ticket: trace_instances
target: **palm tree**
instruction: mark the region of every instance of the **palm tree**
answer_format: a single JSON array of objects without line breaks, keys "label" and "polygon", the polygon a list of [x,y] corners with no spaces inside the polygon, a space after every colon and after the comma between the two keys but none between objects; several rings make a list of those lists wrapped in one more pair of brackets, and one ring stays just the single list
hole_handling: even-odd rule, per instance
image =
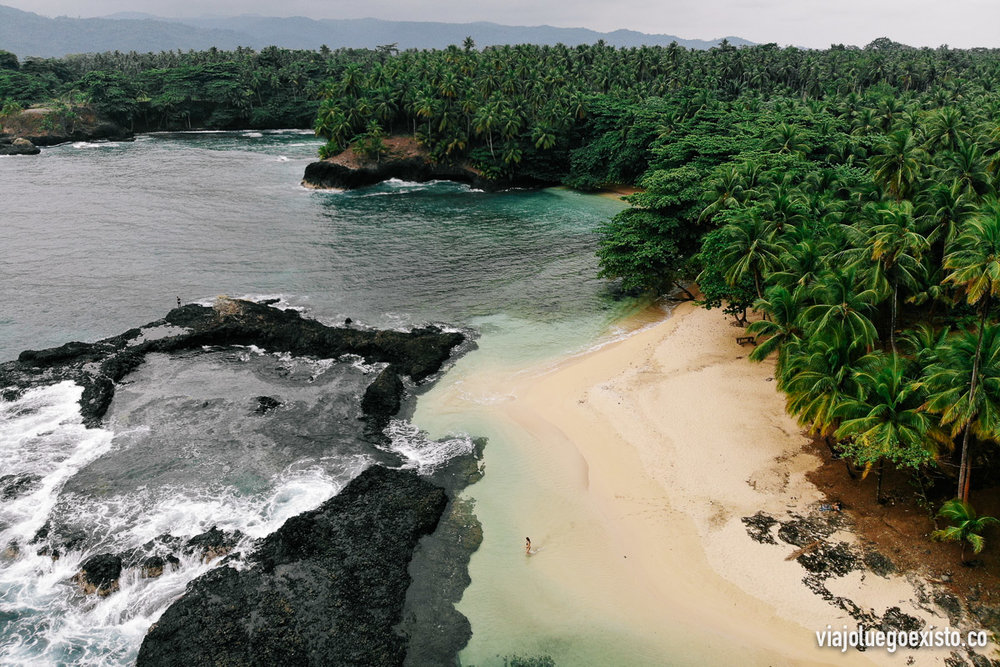
[{"label": "palm tree", "polygon": [[926,413],[920,409],[923,402],[920,386],[907,375],[905,363],[896,353],[887,356],[873,354],[869,361],[872,368],[856,372],[856,379],[860,390],[858,397],[846,397],[837,408],[837,415],[843,419],[835,433],[838,439],[850,438],[841,446],[844,452],[868,470],[878,462],[876,500],[880,502],[884,463],[887,460],[904,467],[916,468],[933,458],[937,452],[936,442],[949,443],[948,438]]},{"label": "palm tree", "polygon": [[875,224],[870,227],[864,248],[874,265],[873,282],[876,286],[886,282],[891,294],[889,338],[892,350],[896,350],[895,334],[898,305],[898,297],[900,285],[913,289],[917,287],[923,270],[921,260],[923,253],[929,249],[928,241],[918,232],[911,202],[901,202],[875,209]]},{"label": "palm tree", "polygon": [[910,133],[905,130],[899,130],[890,134],[880,153],[869,159],[875,180],[892,196],[898,201],[909,195],[920,174],[920,165],[925,156]]},{"label": "palm tree", "polygon": [[982,153],[976,144],[964,141],[959,143],[954,151],[947,154],[948,167],[947,172],[959,182],[967,193],[976,200],[990,190],[991,185],[984,161]]},{"label": "palm tree", "polygon": [[710,220],[715,214],[728,208],[738,207],[746,198],[745,179],[737,165],[727,165],[716,171],[715,175],[708,183],[708,190],[704,199],[709,202],[699,216],[699,221]]},{"label": "palm tree", "polygon": [[833,251],[833,247],[829,242],[806,239],[792,245],[781,255],[780,260],[783,269],[771,274],[770,281],[790,288],[797,286],[812,288],[829,268],[829,258]]},{"label": "palm tree", "polygon": [[755,310],[764,312],[769,317],[751,323],[746,330],[748,334],[764,338],[748,357],[751,361],[761,361],[777,350],[778,354],[778,374],[784,363],[785,344],[801,339],[804,334],[804,329],[801,322],[801,313],[806,291],[800,286],[793,291],[779,285],[768,288],[764,299],[759,299],[754,305]]},{"label": "palm tree", "polygon": [[961,558],[964,563],[966,543],[972,546],[974,554],[979,554],[985,546],[985,541],[982,534],[987,526],[1000,524],[1000,520],[990,516],[978,516],[972,506],[966,501],[958,499],[953,499],[944,503],[936,516],[952,521],[953,525],[943,529],[932,531],[931,538],[936,541],[960,542],[962,546]]},{"label": "palm tree", "polygon": [[763,276],[779,265],[780,248],[776,241],[776,230],[773,224],[762,219],[757,211],[750,211],[739,215],[735,221],[726,225],[722,230],[728,241],[723,260],[726,265],[725,276],[729,284],[736,284],[745,276],[752,277],[758,298],[763,298]]},{"label": "palm tree", "polygon": [[[983,346],[983,338],[988,328],[986,324],[993,297],[1000,292],[1000,201],[993,199],[983,205],[975,217],[971,219],[956,242],[957,249],[948,255],[945,261],[945,267],[953,271],[944,280],[960,286],[965,292],[967,303],[980,308],[980,321],[977,340],[970,374],[968,391],[970,411],[960,419],[956,417],[955,421],[969,423],[978,416],[978,385]],[[958,498],[968,502],[971,464],[968,449],[968,427],[963,436]]]},{"label": "palm tree", "polygon": [[931,150],[954,151],[962,140],[964,134],[961,113],[956,107],[944,107],[931,114],[927,129],[926,146]]},{"label": "palm tree", "polygon": [[859,390],[853,367],[859,362],[852,347],[839,334],[831,331],[815,336],[789,354],[777,378],[777,388],[787,394],[787,410],[797,418],[799,424],[822,436],[830,436],[837,429],[839,405],[847,398],[856,396]]},{"label": "palm tree", "polygon": [[803,316],[809,324],[806,330],[812,335],[822,331],[835,331],[849,348],[865,349],[871,347],[877,338],[876,329],[867,315],[872,312],[877,296],[873,289],[860,289],[855,268],[830,271],[811,291],[816,303],[805,310]]},{"label": "palm tree", "polygon": [[997,441],[1000,436],[1000,325],[987,324],[976,331],[962,331],[952,337],[937,352],[935,361],[927,366],[922,384],[926,387],[928,397],[924,408],[940,416],[942,426],[950,426],[950,434],[953,439],[962,433],[961,456],[957,497],[968,502],[971,476],[970,434],[982,440]]},{"label": "palm tree", "polygon": [[949,184],[943,183],[936,183],[929,188],[921,199],[920,209],[926,225],[927,238],[935,250],[935,258],[942,264],[961,226],[976,212],[976,207],[960,181],[956,179]]},{"label": "palm tree", "polygon": [[797,126],[786,123],[782,123],[776,128],[767,145],[770,148],[786,154],[799,153],[804,154],[810,152],[810,146],[806,143],[802,137],[802,132]]}]

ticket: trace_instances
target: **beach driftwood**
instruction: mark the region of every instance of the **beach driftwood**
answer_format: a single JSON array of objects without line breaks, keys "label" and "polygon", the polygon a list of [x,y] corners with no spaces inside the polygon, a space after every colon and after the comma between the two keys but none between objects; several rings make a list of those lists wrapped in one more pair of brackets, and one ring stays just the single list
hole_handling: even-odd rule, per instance
[{"label": "beach driftwood", "polygon": [[811,552],[824,542],[821,540],[816,540],[811,543],[789,554],[785,559],[787,561],[795,559],[804,554]]}]

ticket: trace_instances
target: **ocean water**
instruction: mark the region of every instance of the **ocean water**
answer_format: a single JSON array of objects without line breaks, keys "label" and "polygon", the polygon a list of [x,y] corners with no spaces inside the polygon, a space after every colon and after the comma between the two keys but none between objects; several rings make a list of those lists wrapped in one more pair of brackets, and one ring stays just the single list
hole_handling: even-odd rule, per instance
[{"label": "ocean water", "polygon": [[[157,319],[181,301],[209,303],[219,294],[272,299],[329,324],[348,318],[373,327],[394,328],[434,323],[460,328],[477,342],[471,352],[493,366],[517,365],[587,347],[630,308],[596,278],[596,226],[623,206],[613,200],[558,189],[485,194],[457,184],[392,182],[353,192],[317,192],[300,187],[301,174],[320,144],[302,132],[200,133],[142,135],[133,143],[76,143],[45,149],[39,157],[0,157],[0,299],[0,361],[14,358],[22,350],[99,339]],[[214,527],[243,534],[236,550],[245,550],[288,518],[320,504],[372,463],[415,468],[426,475],[474,449],[469,428],[433,440],[404,418],[389,424],[389,445],[365,438],[358,418],[357,400],[377,369],[353,360],[298,359],[245,348],[180,355],[153,355],[119,388],[103,429],[84,429],[76,409],[81,389],[68,382],[29,391],[15,401],[0,402],[0,475],[32,475],[29,490],[0,504],[0,664],[131,664],[146,631],[191,579],[219,564],[191,555],[157,579],[145,579],[128,570],[118,591],[106,597],[83,596],[71,580],[83,559],[98,553],[127,551],[166,537],[183,540]],[[253,411],[258,395],[276,396],[282,406],[262,416]]]}]

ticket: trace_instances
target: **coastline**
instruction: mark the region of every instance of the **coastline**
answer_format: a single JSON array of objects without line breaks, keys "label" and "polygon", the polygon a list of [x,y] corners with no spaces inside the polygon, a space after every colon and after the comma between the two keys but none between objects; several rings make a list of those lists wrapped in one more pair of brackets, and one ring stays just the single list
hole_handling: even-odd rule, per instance
[{"label": "coastline", "polygon": [[642,188],[634,185],[614,184],[604,186],[601,190],[596,193],[600,196],[611,198],[620,201],[626,196],[646,191]]},{"label": "coastline", "polygon": [[[636,333],[557,362],[508,371],[488,368],[456,375],[422,398],[421,411],[451,415],[452,429],[463,413],[489,434],[483,481],[468,490],[484,529],[484,542],[470,563],[471,584],[458,608],[472,622],[473,638],[461,656],[463,664],[494,664],[503,654],[550,654],[558,663],[673,664],[901,664],[916,652],[871,650],[864,653],[817,648],[816,631],[856,626],[857,620],[835,601],[845,600],[882,618],[892,609],[936,627],[948,627],[948,617],[918,602],[920,584],[903,575],[856,570],[822,581],[833,602],[803,583],[807,572],[799,561],[786,559],[797,547],[778,540],[765,545],[751,539],[742,519],[763,511],[780,519],[817,515],[824,496],[805,476],[819,464],[772,383],[773,362],[751,364],[724,314],[682,303],[669,318],[648,326],[648,312],[630,324]],[[856,546],[857,538],[846,529],[831,530],[831,538]],[[946,650],[919,653],[921,663],[948,658]],[[524,536],[529,536],[538,553],[524,556]]]}]

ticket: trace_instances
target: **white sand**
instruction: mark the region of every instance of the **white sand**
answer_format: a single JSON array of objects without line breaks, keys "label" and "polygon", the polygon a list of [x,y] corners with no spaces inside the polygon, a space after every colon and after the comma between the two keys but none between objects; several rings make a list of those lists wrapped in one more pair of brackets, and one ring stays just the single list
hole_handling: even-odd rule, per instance
[{"label": "white sand", "polygon": [[[473,582],[458,609],[470,618],[475,635],[461,658],[465,664],[490,664],[504,653],[549,653],[572,664],[903,664],[912,651],[847,653],[817,648],[815,631],[855,622],[803,585],[804,568],[784,558],[795,549],[787,544],[763,545],[750,539],[740,519],[762,510],[782,518],[788,510],[806,512],[823,498],[804,475],[820,461],[803,451],[806,441],[771,382],[773,363],[751,364],[734,338],[741,334],[720,311],[707,311],[684,304],[669,319],[599,349],[552,365],[511,374],[498,370],[451,374],[421,402],[420,411],[471,415],[492,440],[486,451],[486,478],[466,492],[475,499],[486,537],[469,568]],[[880,615],[894,605],[939,627],[948,621],[913,606],[914,589],[905,578],[858,574],[830,581],[829,589]],[[917,665],[943,660],[948,652],[916,653]],[[530,557],[523,554],[525,534],[539,551]]]}]

